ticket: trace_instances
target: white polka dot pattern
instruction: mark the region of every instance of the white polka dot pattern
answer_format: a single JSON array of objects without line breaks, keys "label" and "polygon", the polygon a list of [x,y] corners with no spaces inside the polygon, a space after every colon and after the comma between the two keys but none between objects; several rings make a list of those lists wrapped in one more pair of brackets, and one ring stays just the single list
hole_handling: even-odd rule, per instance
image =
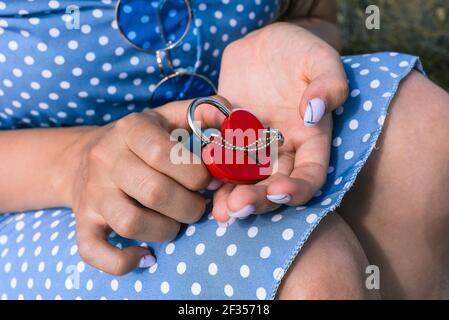
[{"label": "white polka dot pattern", "polygon": [[[141,111],[146,107],[156,84],[161,80],[160,72],[155,69],[157,65],[155,55],[134,49],[119,35],[117,23],[114,19],[116,1],[97,1],[95,5],[79,0],[69,2],[80,8],[80,29],[67,29],[67,23],[73,20],[72,16],[64,13],[68,3],[57,1],[18,0],[11,2],[0,2],[0,35],[5,46],[0,46],[0,67],[3,78],[0,83],[0,128],[45,127],[54,127],[84,124],[98,125],[113,121],[133,111]],[[280,8],[280,0],[263,0],[244,5],[238,1],[191,0],[194,22],[183,43],[171,52],[174,67],[199,73],[217,83],[221,56],[226,45],[251,31],[263,26],[275,18]],[[14,16],[19,12],[23,13],[18,19]]]},{"label": "white polka dot pattern", "polygon": [[[140,269],[122,277],[110,276],[91,267],[81,260],[76,243],[74,213],[69,209],[50,209],[24,213],[0,215],[0,299],[259,299],[272,299],[281,280],[294,256],[321,219],[338,205],[374,146],[386,117],[388,106],[403,78],[415,67],[420,68],[417,57],[394,53],[380,53],[342,58],[351,90],[347,102],[335,111],[331,158],[327,182],[308,204],[295,208],[283,207],[272,213],[239,220],[226,228],[220,227],[206,215],[195,225],[185,226],[176,240],[168,243],[143,243],[122,238],[111,232],[109,238],[110,243],[120,248],[132,245],[149,246],[154,252],[158,262],[149,269]],[[85,10],[80,30],[65,30],[63,19],[57,15],[44,19],[38,13],[44,10],[60,10],[64,1],[19,1],[0,1],[0,36],[7,40],[0,50],[0,68],[4,76],[0,83],[0,128],[35,127],[88,124],[102,124],[116,119],[130,112],[142,110],[159,76],[153,56],[132,50],[118,35],[113,21],[114,1],[103,0]],[[231,0],[205,1],[193,1],[195,28],[173,55],[180,67],[194,65],[197,70],[217,80],[219,59],[225,45],[267,22],[277,10],[277,0],[235,1]],[[23,8],[26,2],[28,13],[20,19],[8,18]],[[41,30],[39,38],[35,38],[35,27]]]}]

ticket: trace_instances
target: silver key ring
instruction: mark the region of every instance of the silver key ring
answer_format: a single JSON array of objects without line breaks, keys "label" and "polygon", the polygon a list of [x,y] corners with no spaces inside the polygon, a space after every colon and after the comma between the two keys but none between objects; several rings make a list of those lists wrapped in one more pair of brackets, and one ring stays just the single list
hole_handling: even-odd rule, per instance
[{"label": "silver key ring", "polygon": [[232,112],[220,101],[211,97],[197,98],[189,105],[187,112],[187,121],[194,134],[201,140],[204,145],[211,143],[214,143],[226,149],[250,152],[261,150],[266,148],[276,140],[281,146],[284,142],[284,137],[279,130],[270,128],[264,130],[264,132],[270,136],[267,138],[261,138],[246,146],[240,147],[236,146],[222,138],[221,136],[214,136],[218,140],[212,140],[203,133],[200,128],[197,127],[194,122],[194,115],[197,107],[203,104],[211,105],[216,108],[228,118]]},{"label": "silver key ring", "polygon": [[187,113],[187,120],[190,127],[195,135],[205,144],[208,144],[212,141],[205,135],[204,135],[200,128],[197,127],[194,122],[194,115],[197,107],[203,104],[211,105],[215,107],[227,117],[232,113],[221,101],[208,97],[200,98],[194,100],[189,106]]}]

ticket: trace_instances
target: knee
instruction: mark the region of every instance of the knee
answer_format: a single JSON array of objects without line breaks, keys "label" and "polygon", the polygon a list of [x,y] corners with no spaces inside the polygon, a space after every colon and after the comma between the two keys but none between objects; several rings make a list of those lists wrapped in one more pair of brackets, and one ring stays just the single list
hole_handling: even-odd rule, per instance
[{"label": "knee", "polygon": [[366,257],[357,239],[349,227],[337,214],[332,214],[321,222],[286,274],[279,289],[277,299],[366,299],[375,297],[377,293],[368,291],[365,286],[365,270],[368,264]]}]

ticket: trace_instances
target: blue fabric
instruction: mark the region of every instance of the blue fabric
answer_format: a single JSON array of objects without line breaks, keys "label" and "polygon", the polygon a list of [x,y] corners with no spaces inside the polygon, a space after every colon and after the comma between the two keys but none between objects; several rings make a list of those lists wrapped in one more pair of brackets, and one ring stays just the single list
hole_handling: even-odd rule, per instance
[{"label": "blue fabric", "polygon": [[[305,206],[279,209],[275,212],[238,221],[226,229],[218,226],[207,213],[196,225],[185,226],[176,240],[169,243],[140,243],[111,234],[110,241],[121,248],[135,243],[153,248],[158,261],[156,266],[120,277],[107,275],[85,264],[78,255],[75,237],[75,222],[72,210],[64,208],[0,215],[0,298],[6,299],[272,299],[285,272],[321,219],[337,207],[375,146],[385,120],[389,106],[401,82],[414,68],[421,70],[418,57],[394,53],[378,53],[342,58],[349,81],[350,95],[346,103],[334,112],[333,144],[327,182],[318,194]],[[115,1],[23,1],[0,1],[0,68],[2,76],[0,87],[0,130],[27,127],[52,127],[91,124],[100,125],[117,119],[133,111],[143,110],[153,87],[160,79],[154,56],[131,48],[119,35],[113,24]],[[192,1],[197,36],[191,32],[173,56],[179,66],[187,68],[191,67],[217,81],[221,53],[228,43],[272,20],[280,8],[276,0],[230,1]],[[79,4],[81,11],[81,30],[67,30],[62,16],[68,4]],[[222,18],[215,18],[210,12],[222,11]],[[27,10],[27,14],[19,15],[19,10]]]}]

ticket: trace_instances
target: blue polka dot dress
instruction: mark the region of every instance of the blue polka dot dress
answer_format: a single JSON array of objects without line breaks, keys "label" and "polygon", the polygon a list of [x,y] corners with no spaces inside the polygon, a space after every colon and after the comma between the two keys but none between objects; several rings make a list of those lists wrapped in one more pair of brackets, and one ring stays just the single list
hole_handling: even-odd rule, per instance
[{"label": "blue polka dot dress", "polygon": [[[335,111],[331,159],[326,183],[310,202],[301,207],[281,208],[275,212],[237,221],[227,228],[219,227],[208,213],[195,225],[184,226],[176,240],[168,243],[144,243],[125,239],[113,233],[108,239],[119,248],[135,244],[152,247],[158,263],[149,269],[140,269],[121,277],[111,276],[87,265],[80,258],[75,238],[75,219],[71,209],[61,208],[0,215],[0,299],[273,299],[282,278],[321,219],[338,207],[345,194],[351,187],[376,143],[388,114],[388,108],[402,80],[414,69],[421,70],[418,58],[410,55],[386,52],[380,53],[342,57],[350,88],[349,100]],[[148,102],[161,77],[155,55],[134,48],[120,35],[115,17],[116,1],[66,1],[17,0],[0,2],[0,130],[9,130],[18,128],[102,125],[149,107]],[[180,45],[171,51],[174,69],[189,69],[205,76],[217,84],[221,54],[226,45],[252,31],[273,21],[280,12],[279,0],[191,0],[193,26]],[[70,5],[79,6],[80,28],[67,29],[68,14],[65,9]]]}]

